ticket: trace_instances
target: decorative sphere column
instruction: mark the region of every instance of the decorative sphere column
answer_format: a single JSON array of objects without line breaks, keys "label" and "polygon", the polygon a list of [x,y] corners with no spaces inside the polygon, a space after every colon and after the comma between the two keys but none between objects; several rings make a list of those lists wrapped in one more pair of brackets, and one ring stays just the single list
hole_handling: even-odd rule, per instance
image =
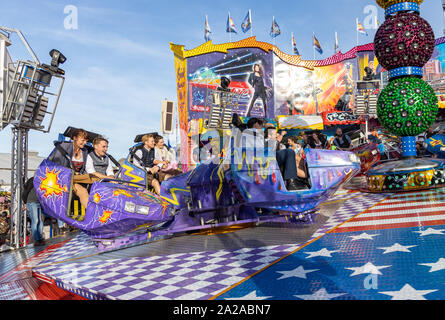
[{"label": "decorative sphere column", "polygon": [[377,112],[381,124],[391,133],[402,137],[403,147],[403,157],[415,157],[415,137],[428,129],[435,121],[438,111],[438,101],[433,89],[421,79],[423,74],[422,69],[431,57],[435,46],[435,37],[430,24],[419,15],[419,5],[423,1],[416,1],[408,2],[392,0],[387,1],[377,0],[377,3],[385,9],[386,20],[377,31],[375,38],[375,53],[379,62],[389,73],[390,83],[379,96]]},{"label": "decorative sphere column", "polygon": [[438,112],[438,100],[433,88],[422,79],[424,66],[432,56],[435,46],[435,36],[430,24],[420,16],[420,5],[424,0],[413,0],[409,2],[400,0],[376,0],[378,5],[385,9],[385,21],[377,31],[374,42],[374,50],[379,63],[388,71],[389,83],[381,92],[378,99],[377,112],[380,123],[392,134],[402,138],[402,160],[390,162],[377,167],[368,173],[368,188],[372,191],[401,191],[434,186],[426,173],[432,175],[437,168],[442,166],[438,163],[424,159],[416,159],[416,136],[424,132],[435,122]]}]

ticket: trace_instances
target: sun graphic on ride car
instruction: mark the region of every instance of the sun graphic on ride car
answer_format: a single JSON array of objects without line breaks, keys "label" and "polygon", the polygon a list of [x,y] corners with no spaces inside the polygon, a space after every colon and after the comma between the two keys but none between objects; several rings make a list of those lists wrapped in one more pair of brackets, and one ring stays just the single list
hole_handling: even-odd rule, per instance
[{"label": "sun graphic on ride car", "polygon": [[99,193],[95,193],[93,197],[93,203],[94,201],[97,205],[99,203],[101,199],[101,195]]},{"label": "sun graphic on ride car", "polygon": [[68,192],[66,185],[62,186],[58,181],[60,171],[56,172],[56,168],[51,171],[47,168],[46,169],[46,177],[44,178],[40,177],[41,181],[40,188],[40,190],[44,192],[43,196],[47,199],[49,197],[54,195],[57,196],[62,196],[64,192]]},{"label": "sun graphic on ride car", "polygon": [[109,210],[105,210],[105,212],[104,210],[102,216],[99,217],[99,222],[102,224],[106,224],[111,218],[112,213],[113,215],[113,211]]}]

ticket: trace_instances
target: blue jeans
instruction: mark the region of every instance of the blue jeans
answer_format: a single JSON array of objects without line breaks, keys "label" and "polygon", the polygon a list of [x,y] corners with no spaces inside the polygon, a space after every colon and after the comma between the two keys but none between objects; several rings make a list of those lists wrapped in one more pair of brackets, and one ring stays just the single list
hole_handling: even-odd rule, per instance
[{"label": "blue jeans", "polygon": [[44,224],[40,203],[36,202],[31,202],[33,203],[28,203],[26,204],[31,221],[31,229],[33,237],[35,241],[43,240],[43,222]]}]

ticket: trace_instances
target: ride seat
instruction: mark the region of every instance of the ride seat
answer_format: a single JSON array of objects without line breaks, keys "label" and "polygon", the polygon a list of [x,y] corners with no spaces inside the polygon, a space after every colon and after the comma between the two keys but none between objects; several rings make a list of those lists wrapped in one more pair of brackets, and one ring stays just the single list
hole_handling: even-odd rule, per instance
[{"label": "ride seat", "polygon": [[[154,193],[156,191],[155,190],[152,186],[148,184],[148,175],[146,171],[140,167],[135,164],[135,157],[137,157],[135,154],[137,151],[142,149],[143,148],[143,144],[139,144],[141,145],[136,146],[131,149],[130,148],[130,153],[128,158],[127,160],[128,162],[132,167],[140,169],[145,171],[146,172],[144,182],[145,185],[147,190],[150,192]],[[157,178],[159,182],[159,176],[158,178],[156,174],[155,177],[156,178]]]}]

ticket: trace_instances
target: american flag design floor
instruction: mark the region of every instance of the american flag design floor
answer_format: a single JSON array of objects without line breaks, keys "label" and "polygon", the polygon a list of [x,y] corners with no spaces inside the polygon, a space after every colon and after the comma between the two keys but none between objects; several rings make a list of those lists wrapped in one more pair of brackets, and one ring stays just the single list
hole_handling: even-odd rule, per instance
[{"label": "american flag design floor", "polygon": [[[70,258],[77,257],[86,248],[93,248],[88,238],[81,234],[65,244],[42,255],[32,263],[33,259],[17,269],[22,271],[32,267],[33,274],[38,278],[90,299],[155,300],[205,300],[209,299],[226,300],[262,300],[353,299],[370,300],[401,299],[406,300],[445,299],[445,188],[427,191],[395,194],[373,194],[358,192],[340,192],[329,201],[341,204],[325,224],[305,243],[289,243],[277,246],[213,251],[127,259],[119,259],[82,263]],[[4,283],[0,291],[0,299],[33,299],[32,295],[21,294],[17,280],[13,285]],[[14,295],[8,297],[4,290],[9,288]],[[0,275],[5,279],[12,276],[11,270],[8,275]]]},{"label": "american flag design floor", "polygon": [[366,210],[354,219],[340,226],[334,232],[346,232],[397,228],[410,227],[420,227],[440,225],[445,225],[445,189],[433,190],[399,194],[393,194],[384,200]]}]

